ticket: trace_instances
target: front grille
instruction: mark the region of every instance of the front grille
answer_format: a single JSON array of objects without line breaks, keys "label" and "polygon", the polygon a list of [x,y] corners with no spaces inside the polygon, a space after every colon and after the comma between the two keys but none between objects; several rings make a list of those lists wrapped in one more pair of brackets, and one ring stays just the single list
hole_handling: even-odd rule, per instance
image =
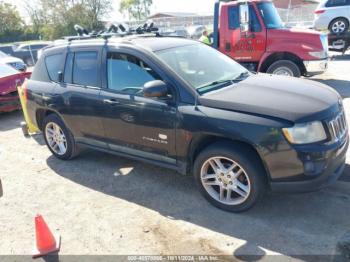
[{"label": "front grille", "polygon": [[328,124],[330,132],[334,140],[337,141],[343,138],[347,131],[347,125],[346,118],[343,110],[339,115],[329,122],[329,124]]}]

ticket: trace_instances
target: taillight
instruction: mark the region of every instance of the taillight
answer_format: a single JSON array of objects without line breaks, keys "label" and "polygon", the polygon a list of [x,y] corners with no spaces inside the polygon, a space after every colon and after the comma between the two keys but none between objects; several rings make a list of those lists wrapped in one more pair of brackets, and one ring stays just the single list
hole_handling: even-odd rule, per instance
[{"label": "taillight", "polygon": [[314,13],[317,14],[321,14],[325,12],[327,10],[315,10]]}]

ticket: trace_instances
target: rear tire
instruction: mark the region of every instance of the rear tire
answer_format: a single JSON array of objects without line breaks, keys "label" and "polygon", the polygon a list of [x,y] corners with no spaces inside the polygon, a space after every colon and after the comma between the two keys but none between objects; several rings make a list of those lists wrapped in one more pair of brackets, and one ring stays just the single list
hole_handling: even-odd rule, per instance
[{"label": "rear tire", "polygon": [[79,151],[72,134],[67,128],[61,119],[55,114],[51,114],[45,118],[43,122],[43,135],[47,146],[54,156],[62,160],[68,160],[72,159],[78,155]]},{"label": "rear tire", "polygon": [[288,76],[300,77],[301,76],[301,72],[297,64],[292,61],[288,60],[280,60],[275,62],[271,65],[269,67],[267,70],[267,73],[272,74]]},{"label": "rear tire", "polygon": [[[245,147],[235,147],[226,143],[215,143],[202,151],[195,160],[194,167],[194,174],[196,183],[201,193],[210,203],[219,208],[231,212],[242,212],[251,208],[263,196],[266,191],[266,174],[259,160],[256,155]],[[226,172],[234,167],[231,172]],[[224,168],[215,169],[220,166]],[[225,172],[221,172],[223,169]]]},{"label": "rear tire", "polygon": [[347,19],[343,18],[336,18],[330,23],[329,27],[329,31],[332,33],[336,34],[340,34],[345,32],[348,31],[349,27],[349,21]]}]

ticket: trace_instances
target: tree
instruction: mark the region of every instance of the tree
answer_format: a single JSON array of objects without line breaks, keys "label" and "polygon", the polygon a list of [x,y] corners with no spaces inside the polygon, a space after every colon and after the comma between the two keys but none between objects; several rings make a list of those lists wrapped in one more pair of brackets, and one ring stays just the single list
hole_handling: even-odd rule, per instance
[{"label": "tree", "polygon": [[110,0],[85,0],[84,3],[88,14],[90,25],[89,27],[95,30],[101,29],[102,24],[101,24],[103,16],[111,12],[112,6],[112,1]]},{"label": "tree", "polygon": [[152,6],[153,2],[152,0],[122,0],[120,3],[119,11],[124,14],[127,13],[129,18],[129,19],[133,18],[137,20],[142,20],[146,18],[150,13],[150,7]]},{"label": "tree", "polygon": [[19,14],[19,13],[14,5],[0,1],[0,35],[3,35],[8,34],[12,32],[18,32],[23,30],[24,23]]},{"label": "tree", "polygon": [[55,39],[69,35],[75,35],[74,25],[78,24],[84,27],[88,30],[101,30],[104,26],[102,20],[104,15],[108,14],[112,8],[112,0],[32,0],[27,2],[26,3],[26,9],[31,19],[33,26],[42,34],[45,39]]}]

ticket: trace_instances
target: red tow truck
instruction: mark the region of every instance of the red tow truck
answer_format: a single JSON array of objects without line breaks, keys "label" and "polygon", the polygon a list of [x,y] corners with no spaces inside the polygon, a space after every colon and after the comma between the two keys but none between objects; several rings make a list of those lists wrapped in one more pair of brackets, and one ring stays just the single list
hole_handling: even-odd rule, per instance
[{"label": "red tow truck", "polygon": [[228,55],[246,67],[251,71],[264,72],[273,74],[295,76],[295,77],[306,76],[310,76],[323,73],[327,69],[328,63],[328,40],[327,35],[313,30],[305,29],[287,28],[282,21],[272,1],[264,0],[232,1],[224,1],[220,0],[215,3],[213,42],[213,47]]}]

